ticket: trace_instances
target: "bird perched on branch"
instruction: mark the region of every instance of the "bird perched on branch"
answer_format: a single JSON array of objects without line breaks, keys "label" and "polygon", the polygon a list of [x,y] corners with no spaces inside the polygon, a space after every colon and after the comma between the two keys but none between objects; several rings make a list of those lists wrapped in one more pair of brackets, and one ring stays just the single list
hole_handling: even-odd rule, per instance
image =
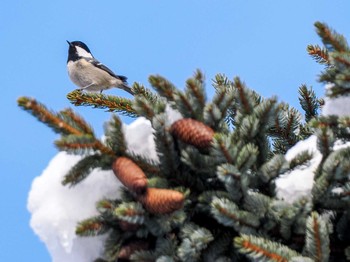
[{"label": "bird perched on branch", "polygon": [[73,83],[77,85],[80,89],[88,91],[99,91],[102,93],[103,90],[109,89],[113,87],[120,88],[133,95],[134,94],[130,87],[127,84],[127,77],[121,75],[117,75],[111,70],[107,67],[94,58],[86,44],[80,41],[75,41],[71,42],[67,41],[69,45],[68,57],[67,64],[68,73]]}]

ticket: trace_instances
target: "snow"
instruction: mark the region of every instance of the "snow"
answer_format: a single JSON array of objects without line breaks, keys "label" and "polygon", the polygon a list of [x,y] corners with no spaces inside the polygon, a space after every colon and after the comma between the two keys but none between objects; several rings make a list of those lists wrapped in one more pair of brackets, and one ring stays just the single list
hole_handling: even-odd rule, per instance
[{"label": "snow", "polygon": [[277,197],[291,203],[303,196],[310,197],[311,190],[313,185],[314,172],[318,166],[322,158],[321,153],[317,149],[317,136],[311,136],[307,139],[299,142],[287,152],[285,156],[288,161],[292,160],[295,156],[304,151],[309,151],[313,156],[311,160],[306,165],[291,171],[286,172],[276,179],[276,185]]},{"label": "snow", "polygon": [[350,96],[345,97],[343,96],[335,98],[325,98],[325,104],[322,109],[322,114],[326,116],[330,115],[345,116],[346,116],[350,114]]},{"label": "snow", "polygon": [[[111,171],[102,171],[96,168],[85,180],[73,187],[63,186],[61,182],[64,176],[82,157],[74,155],[70,155],[64,152],[59,152],[51,161],[48,166],[40,176],[34,179],[28,199],[28,209],[32,214],[30,225],[35,232],[45,244],[54,262],[59,262],[63,261],[68,262],[80,262],[91,261],[100,256],[103,250],[103,243],[106,236],[88,237],[78,237],[74,234],[77,222],[98,214],[95,207],[96,202],[104,198],[110,198],[114,199],[118,197],[118,191],[121,184]],[[124,131],[127,135],[127,143],[131,151],[142,154],[156,159],[155,148],[154,142],[152,136],[152,129],[148,120],[140,118],[128,126],[124,126]]]},{"label": "snow", "polygon": [[132,152],[137,153],[146,157],[153,160],[157,161],[158,157],[156,153],[155,144],[153,137],[153,132],[151,124],[146,118],[140,117],[133,122],[129,125],[123,125],[123,131],[127,144],[128,150]]},{"label": "snow", "polygon": [[[350,96],[338,96],[340,97],[333,98],[325,97],[325,104],[322,108],[322,115],[327,116],[331,115],[344,116],[350,115]],[[333,85],[331,84],[327,84],[325,88],[329,90],[330,89],[331,89]]]},{"label": "snow", "polygon": [[[285,156],[287,160],[291,160],[299,153],[306,150],[313,154],[313,157],[306,166],[297,169],[282,175],[276,180],[277,191],[277,195],[279,198],[291,203],[301,197],[305,196],[310,197],[310,195],[313,184],[314,173],[322,158],[321,154],[317,149],[317,140],[316,136],[310,136],[308,139],[298,142],[294,147],[289,150]],[[350,96],[333,98],[325,97],[325,104],[322,108],[322,115],[327,116],[331,115],[344,116],[350,115]],[[337,140],[333,148],[335,151],[350,145]],[[326,89],[332,88],[331,84],[326,85]]]},{"label": "snow", "polygon": [[[97,169],[93,170],[87,178],[77,185],[73,187],[63,186],[61,182],[67,173],[82,157],[75,155],[70,155],[64,152],[60,152],[51,160],[48,166],[41,175],[34,179],[31,190],[29,194],[27,207],[31,214],[31,219],[30,224],[33,230],[45,244],[54,262],[81,262],[92,261],[102,255],[105,236],[89,237],[79,237],[75,235],[75,229],[78,222],[98,214],[95,207],[96,202],[104,198],[109,198],[114,199],[118,197],[118,191],[121,184],[111,171],[104,171]],[[129,150],[136,153],[157,161],[158,159],[155,149],[155,144],[153,138],[153,131],[150,122],[144,118],[140,117],[129,125],[124,125],[123,130]],[[169,125],[181,117],[180,114],[168,107],[166,110]]]},{"label": "snow", "polygon": [[93,257],[98,257],[102,249],[105,236],[101,236],[90,238],[80,238],[75,235],[75,229],[77,222],[97,214],[95,207],[96,202],[104,197],[110,198],[114,198],[118,197],[118,189],[120,184],[111,171],[105,171],[95,170],[83,181],[78,185],[72,188],[61,184],[63,177],[75,163],[81,159],[81,156],[69,155],[64,152],[59,152],[51,161],[48,166],[40,176],[34,179],[28,200],[28,208],[32,215],[30,224],[34,231],[45,243],[52,257],[52,261],[89,261]]}]

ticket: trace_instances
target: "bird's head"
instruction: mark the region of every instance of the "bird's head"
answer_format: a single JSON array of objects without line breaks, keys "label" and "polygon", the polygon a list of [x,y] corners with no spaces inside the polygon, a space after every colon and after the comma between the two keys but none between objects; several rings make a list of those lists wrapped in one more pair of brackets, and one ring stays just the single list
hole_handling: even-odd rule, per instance
[{"label": "bird's head", "polygon": [[91,54],[90,50],[86,44],[80,41],[73,41],[71,42],[67,41],[68,45],[69,43],[68,57],[68,61],[74,61],[80,58],[93,58],[92,54]]}]

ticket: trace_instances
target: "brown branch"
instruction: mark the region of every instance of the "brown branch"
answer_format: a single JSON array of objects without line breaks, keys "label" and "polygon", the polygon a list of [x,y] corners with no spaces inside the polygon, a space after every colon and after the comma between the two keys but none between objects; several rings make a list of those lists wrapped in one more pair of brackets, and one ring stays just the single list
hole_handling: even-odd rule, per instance
[{"label": "brown branch", "polygon": [[237,222],[242,225],[254,228],[255,228],[257,227],[248,223],[248,222],[238,218],[237,216],[229,212],[224,208],[220,206],[217,206],[218,211],[225,216],[226,216]]},{"label": "brown branch", "polygon": [[337,57],[334,57],[334,59],[343,64],[349,67],[350,67],[350,62],[347,60],[339,56],[335,56]]},{"label": "brown branch", "polygon": [[219,144],[220,148],[224,155],[227,161],[228,162],[232,164],[233,162],[233,160],[230,155],[227,149],[222,141],[220,139]]},{"label": "brown branch", "polygon": [[273,253],[263,249],[247,240],[243,240],[242,246],[246,249],[249,250],[251,250],[257,253],[261,254],[265,257],[267,257],[274,261],[281,262],[287,262],[289,261],[285,258],[275,253]]},{"label": "brown branch", "polygon": [[325,49],[321,49],[318,45],[312,46],[314,45],[308,45],[307,50],[308,54],[314,58],[317,62],[322,63],[330,64],[329,60],[329,56],[327,50]]},{"label": "brown branch", "polygon": [[47,124],[52,127],[56,130],[60,130],[66,133],[70,134],[79,135],[83,135],[83,133],[79,130],[71,126],[65,122],[55,114],[49,111],[49,110],[39,103],[34,99],[29,98],[25,97],[22,97],[18,99],[18,104],[27,111],[31,111],[32,115],[34,115],[40,121]]},{"label": "brown branch", "polygon": [[[34,116],[38,118],[38,120],[52,127],[55,131],[80,136],[85,135],[85,133],[73,127],[67,123],[56,114],[51,112],[44,106],[39,103],[34,99],[29,98],[25,97],[18,98],[18,104],[27,111],[30,111]],[[95,138],[94,147],[102,153],[113,156],[116,154],[112,150],[101,143],[98,139]],[[66,109],[65,113],[71,114],[73,113]],[[82,119],[77,118],[73,115],[76,119],[74,120],[83,121]],[[82,122],[80,123],[83,125],[86,123]]]},{"label": "brown branch", "polygon": [[195,114],[192,107],[184,95],[180,92],[179,91],[179,96],[181,100],[187,109],[191,112],[191,116],[194,116]]},{"label": "brown branch", "polygon": [[111,156],[115,156],[115,153],[109,148],[102,144],[99,140],[95,139],[95,141],[90,143],[83,143],[85,144],[79,143],[72,143],[59,141],[55,144],[59,147],[73,149],[87,149],[92,148],[99,151],[104,154],[110,155]]},{"label": "brown branch", "polygon": [[313,216],[313,227],[314,237],[316,244],[316,261],[319,262],[323,261],[322,258],[321,242],[319,228],[318,221],[316,216]]},{"label": "brown branch", "polygon": [[70,118],[82,129],[84,133],[89,134],[93,134],[93,132],[90,126],[79,116],[75,113],[74,113],[72,109],[68,108],[63,111],[60,112],[65,115],[66,115]]},{"label": "brown branch", "polygon": [[77,106],[91,106],[97,108],[107,109],[111,112],[120,112],[131,117],[135,117],[139,115],[137,113],[132,106],[132,100],[115,96],[106,95],[102,94],[90,93],[86,93],[80,90],[75,90],[67,94],[67,98],[69,99],[71,103]]},{"label": "brown branch", "polygon": [[199,88],[196,87],[198,87],[196,83],[191,79],[187,81],[187,83],[188,87],[192,90],[195,96],[202,107],[206,106],[205,105],[205,98],[201,92],[199,92]]},{"label": "brown branch", "polygon": [[323,30],[324,36],[324,38],[329,41],[333,45],[335,49],[341,52],[345,52],[346,50],[340,45],[339,44],[333,36],[331,31],[326,27],[325,26]]},{"label": "brown branch", "polygon": [[249,103],[246,97],[244,92],[244,88],[240,80],[240,79],[237,78],[236,82],[235,80],[235,86],[239,92],[240,99],[244,109],[246,113],[250,113],[251,112],[251,108]]}]

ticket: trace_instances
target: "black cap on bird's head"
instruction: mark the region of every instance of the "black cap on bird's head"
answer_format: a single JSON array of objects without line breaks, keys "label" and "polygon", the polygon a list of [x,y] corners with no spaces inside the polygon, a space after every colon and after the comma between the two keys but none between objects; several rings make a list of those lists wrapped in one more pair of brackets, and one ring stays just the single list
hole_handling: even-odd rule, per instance
[{"label": "black cap on bird's head", "polygon": [[67,40],[66,40],[69,45],[68,56],[68,61],[73,61],[77,60],[82,57],[89,58],[93,58],[93,57],[90,50],[86,44],[80,41],[74,41],[70,42]]}]

